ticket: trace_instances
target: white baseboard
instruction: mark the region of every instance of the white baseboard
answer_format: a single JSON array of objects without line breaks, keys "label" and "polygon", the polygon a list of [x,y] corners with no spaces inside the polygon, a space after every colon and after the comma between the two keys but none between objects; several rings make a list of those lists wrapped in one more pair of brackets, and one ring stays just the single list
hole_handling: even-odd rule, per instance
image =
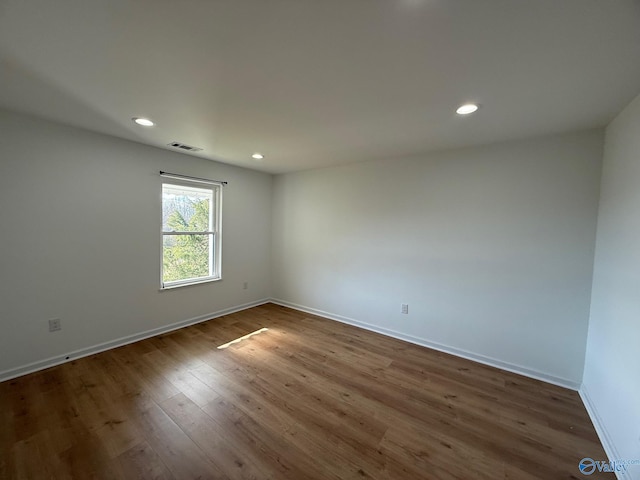
[{"label": "white baseboard", "polygon": [[435,342],[392,330],[383,328],[357,320],[282,300],[273,298],[260,300],[232,307],[135,334],[35,362],[22,366],[0,372],[0,382],[38,371],[76,359],[118,347],[175,330],[211,319],[271,302],[276,304],[358,327],[425,347],[440,351],[480,363],[574,390],[578,390],[579,384],[570,380],[554,376],[521,366]]},{"label": "white baseboard", "polygon": [[236,306],[173,323],[165,326],[149,330],[92,346],[73,351],[68,353],[49,358],[11,369],[0,372],[0,382],[4,381],[41,370],[79,358],[91,355],[172,331],[188,326],[264,304],[270,302],[270,298],[260,300]]},{"label": "white baseboard", "polygon": [[361,321],[286,301],[272,298],[271,302],[279,305],[355,326],[388,336],[470,360],[555,385],[577,391],[580,386],[578,382],[555,376],[519,365],[510,363],[428,340],[377,326]]},{"label": "white baseboard", "polygon": [[[594,403],[589,394],[587,386],[583,383],[578,391],[581,398],[598,436],[607,456],[610,461],[616,460],[621,458],[609,434],[605,425],[600,416]],[[619,472],[616,472],[617,479],[625,480],[631,477]]]}]

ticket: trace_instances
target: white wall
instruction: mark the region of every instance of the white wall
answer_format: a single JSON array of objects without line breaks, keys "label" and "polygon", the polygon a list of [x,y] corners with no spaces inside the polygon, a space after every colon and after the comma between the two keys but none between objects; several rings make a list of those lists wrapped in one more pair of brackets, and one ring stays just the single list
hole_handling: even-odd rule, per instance
[{"label": "white wall", "polygon": [[[583,387],[582,394],[595,417],[605,447],[612,459],[640,459],[640,95],[607,127],[606,135],[594,270],[591,312]],[[640,465],[629,469],[631,478],[640,478]]]},{"label": "white wall", "polygon": [[[167,151],[7,112],[0,110],[0,377],[28,364],[173,323],[270,297],[271,213],[272,176]],[[160,170],[229,181],[224,190],[222,281],[160,292]],[[49,334],[47,320],[54,317],[62,318],[63,331]],[[249,290],[242,290],[243,281],[249,282]]]},{"label": "white wall", "polygon": [[[410,158],[371,162],[277,176],[274,183],[273,238],[274,296],[283,303],[321,312],[428,345],[432,345],[576,388],[582,377],[589,311],[603,132],[596,130]],[[400,303],[409,303],[409,315],[400,314]]]}]

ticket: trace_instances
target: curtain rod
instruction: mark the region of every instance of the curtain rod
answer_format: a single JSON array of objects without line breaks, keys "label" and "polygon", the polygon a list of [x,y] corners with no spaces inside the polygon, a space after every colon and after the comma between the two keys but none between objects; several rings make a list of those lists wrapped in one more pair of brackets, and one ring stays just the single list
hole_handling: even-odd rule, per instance
[{"label": "curtain rod", "polygon": [[161,176],[169,177],[181,179],[185,179],[203,182],[204,183],[216,183],[226,185],[229,183],[226,181],[222,181],[209,179],[178,174],[163,171],[159,171]]}]

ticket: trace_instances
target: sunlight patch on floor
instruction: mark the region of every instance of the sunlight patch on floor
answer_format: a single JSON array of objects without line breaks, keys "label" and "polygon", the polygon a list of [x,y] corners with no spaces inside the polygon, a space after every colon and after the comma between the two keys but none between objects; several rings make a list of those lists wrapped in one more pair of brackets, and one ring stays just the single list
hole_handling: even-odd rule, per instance
[{"label": "sunlight patch on floor", "polygon": [[236,344],[255,335],[268,331],[268,328],[265,327],[255,331],[243,336],[237,338],[229,342],[224,344],[217,347],[217,349],[225,349],[234,344]]}]

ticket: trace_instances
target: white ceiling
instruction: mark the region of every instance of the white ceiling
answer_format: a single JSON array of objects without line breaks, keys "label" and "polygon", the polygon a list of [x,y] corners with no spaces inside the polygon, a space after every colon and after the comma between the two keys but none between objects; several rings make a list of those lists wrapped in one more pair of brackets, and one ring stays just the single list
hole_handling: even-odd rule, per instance
[{"label": "white ceiling", "polygon": [[[197,156],[276,173],[378,158],[386,158],[604,125],[640,91],[640,1],[631,0],[0,0],[0,106],[155,146],[177,141],[203,148]],[[470,117],[458,117],[453,110],[465,101],[479,102],[482,108]],[[148,116],[158,124],[152,128],[138,127],[130,119],[135,116]],[[249,157],[257,150],[267,155],[261,162]]]}]

